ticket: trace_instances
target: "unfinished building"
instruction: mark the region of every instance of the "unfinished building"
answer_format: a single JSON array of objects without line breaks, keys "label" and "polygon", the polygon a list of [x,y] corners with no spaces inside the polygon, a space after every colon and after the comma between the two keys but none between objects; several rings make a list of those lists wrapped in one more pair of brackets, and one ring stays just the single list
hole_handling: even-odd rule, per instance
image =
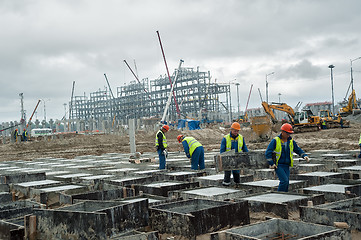
[{"label": "unfinished building", "polygon": [[[93,120],[97,121],[106,119],[126,124],[129,119],[138,119],[161,118],[165,108],[171,89],[171,85],[168,76],[161,76],[157,79],[153,80],[143,79],[139,82],[133,81],[126,85],[117,88],[116,96],[112,98],[111,91],[107,90],[99,90],[90,94],[89,100],[86,96],[74,96],[70,104],[70,118],[88,121]],[[173,83],[178,70],[174,93],[173,103],[169,109],[169,120],[174,121],[180,118],[192,118],[206,122],[218,120],[228,117],[229,109],[231,109],[230,98],[230,85],[222,85],[215,83],[211,83],[211,79],[210,72],[203,72],[190,68],[181,68],[176,70],[171,77]]]}]

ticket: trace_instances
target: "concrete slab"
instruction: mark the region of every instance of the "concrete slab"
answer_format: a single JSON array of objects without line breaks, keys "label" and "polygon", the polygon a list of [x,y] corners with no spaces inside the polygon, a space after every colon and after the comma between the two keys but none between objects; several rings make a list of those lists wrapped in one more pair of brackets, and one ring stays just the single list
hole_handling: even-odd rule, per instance
[{"label": "concrete slab", "polygon": [[301,172],[310,172],[321,171],[325,171],[326,169],[325,165],[323,164],[317,164],[308,163],[304,164],[300,164],[297,166],[300,173]]},{"label": "concrete slab", "polygon": [[75,180],[75,179],[79,179],[81,177],[92,176],[92,174],[84,173],[75,173],[73,174],[61,175],[53,176],[53,179],[69,182],[71,182]]},{"label": "concrete slab", "polygon": [[158,205],[149,207],[150,219],[149,217],[151,229],[164,233],[179,235],[183,236],[188,239],[195,239],[196,236],[210,232],[216,231],[222,228],[237,225],[249,224],[250,220],[249,218],[248,203],[245,201],[234,202],[216,201],[196,199],[191,200],[187,200]]},{"label": "concrete slab", "polygon": [[[254,193],[268,191],[272,190],[276,192],[279,184],[279,180],[261,180],[259,181],[255,181],[251,182],[241,183],[240,186],[242,189],[249,190]],[[307,185],[307,181],[295,180],[290,180],[289,183],[289,191],[293,191],[306,186]]]},{"label": "concrete slab", "polygon": [[29,173],[19,172],[15,172],[13,173],[0,173],[0,184],[5,184],[18,183],[30,181],[34,181],[45,180],[46,178],[45,173],[43,172]]},{"label": "concrete slab", "polygon": [[226,239],[234,239],[232,240],[251,239],[255,240],[262,239],[294,239],[292,240],[301,239],[338,239],[342,240],[351,239],[350,233],[346,230],[333,227],[314,224],[297,221],[286,220],[282,219],[272,219],[267,221],[253,224],[241,227],[231,228],[233,229],[226,230],[220,233],[212,234],[213,235],[211,239],[217,239],[216,234],[220,240],[222,235]]},{"label": "concrete slab", "polygon": [[151,183],[153,180],[154,179],[150,176],[146,176],[142,177],[128,177],[119,179],[105,180],[105,182],[113,185],[124,186],[130,186],[134,184],[142,184]]},{"label": "concrete slab", "polygon": [[273,193],[257,194],[247,197],[241,198],[248,201],[251,212],[269,212],[281,217],[287,220],[291,212],[299,212],[299,205],[307,205],[308,201],[312,201],[314,205],[325,203],[324,195],[320,194],[310,195],[295,194],[279,192],[275,192]]},{"label": "concrete slab", "polygon": [[226,170],[238,169],[247,168],[252,168],[256,169],[268,167],[264,156],[265,153],[260,151],[252,151],[245,153],[236,153],[233,149],[232,151],[224,152],[225,153],[215,155],[216,170],[218,172]]},{"label": "concrete slab", "polygon": [[336,184],[326,184],[324,185],[316,186],[303,188],[301,191],[306,194],[319,193],[317,194],[321,193],[325,195],[326,202],[327,201],[331,201],[331,202],[345,199],[350,197],[352,196],[346,193],[346,189],[347,187],[351,187],[354,185]]},{"label": "concrete slab", "polygon": [[254,180],[274,180],[278,179],[278,178],[274,170],[272,169],[267,168],[265,169],[255,169],[254,172]]},{"label": "concrete slab", "polygon": [[173,199],[180,199],[178,198],[187,199],[196,199],[194,198],[201,199],[216,200],[221,201],[239,198],[246,196],[246,192],[242,190],[238,190],[234,189],[217,187],[207,187],[205,188],[201,188],[190,190],[185,190],[173,191],[168,195]]},{"label": "concrete slab", "polygon": [[190,180],[194,177],[197,177],[206,175],[205,171],[178,171],[176,172],[165,173],[164,176],[164,180],[175,181],[192,181]]},{"label": "concrete slab", "polygon": [[341,173],[329,172],[324,172],[320,171],[318,172],[314,172],[298,174],[299,175],[294,176],[295,178],[296,179],[301,180],[308,181],[310,186],[326,184],[332,183],[333,180],[337,178],[342,179],[340,178],[344,178],[345,174]]}]

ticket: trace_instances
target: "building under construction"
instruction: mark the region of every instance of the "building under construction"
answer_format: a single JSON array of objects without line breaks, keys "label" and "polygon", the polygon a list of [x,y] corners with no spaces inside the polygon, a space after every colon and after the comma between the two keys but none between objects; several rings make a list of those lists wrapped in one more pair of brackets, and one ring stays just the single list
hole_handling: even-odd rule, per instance
[{"label": "building under construction", "polygon": [[[69,104],[70,108],[70,118],[88,121],[93,120],[97,121],[114,119],[117,123],[126,124],[128,119],[161,119],[171,90],[171,85],[168,76],[161,76],[157,79],[153,80],[143,79],[139,81],[133,81],[128,85],[117,87],[116,96],[112,96],[112,92],[107,89],[103,90],[99,90],[90,94],[90,98],[83,96],[74,96]],[[172,102],[168,111],[168,121],[175,121],[178,119],[191,118],[199,120],[208,121],[228,120],[230,105],[230,85],[211,83],[211,79],[210,72],[201,72],[192,68],[180,68],[175,71],[171,77],[172,83],[176,80]]]}]

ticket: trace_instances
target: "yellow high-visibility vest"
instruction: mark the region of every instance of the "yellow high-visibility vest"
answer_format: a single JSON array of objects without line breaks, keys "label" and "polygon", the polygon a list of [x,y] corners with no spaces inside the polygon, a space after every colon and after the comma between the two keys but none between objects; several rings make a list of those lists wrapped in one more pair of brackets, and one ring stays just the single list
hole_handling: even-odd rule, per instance
[{"label": "yellow high-visibility vest", "polygon": [[158,141],[158,140],[157,136],[159,132],[161,132],[163,137],[163,144],[164,148],[167,148],[167,140],[165,134],[160,130],[156,133],[155,142],[155,146],[158,147],[159,146]]},{"label": "yellow high-visibility vest", "polygon": [[181,142],[186,141],[189,147],[189,152],[191,157],[194,151],[197,147],[202,146],[202,144],[194,138],[192,137],[186,137],[182,140],[183,141]]},{"label": "yellow high-visibility vest", "polygon": [[[281,156],[282,148],[281,139],[278,137],[273,138],[276,140],[276,147],[274,151],[273,151],[276,155],[276,165],[278,165],[278,160],[279,160]],[[293,150],[294,148],[293,143],[293,139],[291,139],[290,142],[289,146],[290,148],[290,157],[291,163],[290,161],[290,166],[293,167]]]},{"label": "yellow high-visibility vest", "polygon": [[[231,149],[232,142],[232,138],[231,138],[230,134],[226,135],[224,137],[226,140],[226,151],[230,151]],[[243,144],[243,136],[239,134],[234,140],[237,140],[238,142],[238,152],[242,152]]]}]

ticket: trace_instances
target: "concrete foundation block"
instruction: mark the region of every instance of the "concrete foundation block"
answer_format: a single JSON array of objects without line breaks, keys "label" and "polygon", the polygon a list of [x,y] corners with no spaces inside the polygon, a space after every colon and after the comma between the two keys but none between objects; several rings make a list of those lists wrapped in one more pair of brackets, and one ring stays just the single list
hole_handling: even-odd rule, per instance
[{"label": "concrete foundation block", "polygon": [[0,219],[11,219],[26,216],[24,215],[32,214],[34,209],[46,208],[45,207],[45,205],[35,202],[27,200],[19,200],[21,201],[9,202],[7,203],[1,202],[0,209]]},{"label": "concrete foundation block", "polygon": [[24,239],[24,227],[20,225],[5,221],[1,220],[0,221],[0,239]]},{"label": "concrete foundation block", "polygon": [[351,229],[355,229],[361,232],[361,197],[338,201],[332,203],[324,204],[312,207],[302,206],[300,208],[300,217],[302,221],[303,221],[333,226],[335,222],[344,222],[348,224]]},{"label": "concrete foundation block", "polygon": [[36,173],[26,173],[16,172],[18,173],[4,174],[0,174],[0,184],[20,183],[23,182],[36,181],[45,180],[46,178],[46,176],[44,172]]},{"label": "concrete foundation block", "polygon": [[166,197],[168,196],[168,192],[178,190],[192,188],[199,187],[199,183],[197,182],[189,183],[191,182],[154,182],[156,183],[152,183],[144,185],[133,185],[134,189],[136,190],[136,194],[139,194],[140,191],[148,194],[162,196]]},{"label": "concrete foundation block", "polygon": [[12,200],[12,194],[8,192],[0,192],[0,203],[3,204],[1,203],[11,202]]},{"label": "concrete foundation block", "polygon": [[210,232],[216,231],[222,228],[232,226],[248,224],[250,221],[247,201],[233,202],[226,202],[196,199],[190,200],[175,202],[167,204],[154,206],[149,208],[150,218],[150,225],[152,229],[160,232],[161,233],[166,233],[184,236],[189,239],[195,239],[196,236]]},{"label": "concrete foundation block", "polygon": [[122,198],[131,197],[135,196],[135,192],[134,189],[124,187],[124,188],[113,189],[111,190],[97,191],[82,193],[69,195],[60,193],[59,203],[63,204],[72,204],[76,202],[76,201],[87,200],[112,200]]},{"label": "concrete foundation block", "polygon": [[40,239],[63,239],[63,236],[71,236],[75,239],[108,239],[113,235],[125,231],[147,226],[149,217],[147,209],[148,209],[148,202],[145,200],[126,204],[112,201],[85,201],[68,207],[60,208],[53,210],[36,210],[34,214],[37,218],[37,237]]},{"label": "concrete foundation block", "polygon": [[211,240],[219,239],[232,240],[250,239],[254,240],[261,239],[337,239],[344,240],[351,239],[351,235],[349,231],[340,229],[333,227],[297,221],[286,220],[282,219],[272,219],[267,221],[253,224],[245,226],[234,228],[218,233],[212,234]]},{"label": "concrete foundation block", "polygon": [[288,219],[290,212],[299,212],[299,205],[307,205],[308,201],[313,201],[311,202],[315,205],[326,203],[324,197],[322,194],[308,195],[294,194],[279,192],[269,192],[271,193],[257,194],[241,198],[244,200],[247,200],[249,203],[249,207],[252,212],[266,212],[273,213],[281,218]]},{"label": "concrete foundation block", "polygon": [[242,197],[246,196],[247,193],[245,191],[237,189],[224,188],[218,187],[207,187],[205,188],[200,188],[189,190],[172,191],[169,193],[169,197],[173,199],[204,199],[221,201],[226,200],[231,200],[238,199]]}]

